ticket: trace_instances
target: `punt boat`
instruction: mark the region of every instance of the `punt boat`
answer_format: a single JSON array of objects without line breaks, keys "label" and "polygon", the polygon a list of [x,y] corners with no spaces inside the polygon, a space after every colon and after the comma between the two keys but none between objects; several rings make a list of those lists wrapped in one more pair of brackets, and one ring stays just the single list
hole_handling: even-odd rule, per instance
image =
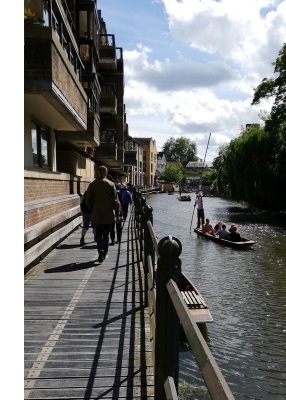
[{"label": "punt boat", "polygon": [[180,201],[191,201],[191,199],[190,195],[184,196],[185,195],[176,198]]},{"label": "punt boat", "polygon": [[189,309],[189,311],[195,322],[199,324],[202,324],[213,321],[213,319],[209,309],[207,305],[199,291],[190,279],[182,271],[181,284],[181,293],[183,298]]},{"label": "punt boat", "polygon": [[251,240],[247,239],[243,237],[240,237],[240,242],[235,242],[225,239],[221,239],[207,233],[203,233],[202,229],[198,228],[195,228],[194,231],[199,235],[216,243],[223,245],[232,247],[238,249],[243,249],[251,247],[255,242]]}]

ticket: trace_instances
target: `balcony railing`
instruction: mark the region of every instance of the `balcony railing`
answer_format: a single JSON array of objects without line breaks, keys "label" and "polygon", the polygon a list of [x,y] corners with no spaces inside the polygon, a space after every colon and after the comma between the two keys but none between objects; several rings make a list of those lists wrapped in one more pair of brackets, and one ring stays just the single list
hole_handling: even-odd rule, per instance
[{"label": "balcony railing", "polygon": [[99,58],[98,67],[99,69],[108,70],[116,70],[117,64],[116,49],[115,42],[115,38],[113,34],[99,34]]},{"label": "balcony railing", "polygon": [[114,83],[109,83],[111,84],[106,84],[102,85],[101,89],[100,100],[100,113],[108,113],[114,115],[118,114],[117,113],[117,104],[116,89]]},{"label": "balcony railing", "polygon": [[[58,38],[78,78],[81,80],[81,71],[84,66],[81,60],[76,39],[75,26],[68,6],[65,0],[47,0],[47,9],[44,9],[45,25],[51,26]],[[48,21],[47,23],[46,13],[48,16]]]},{"label": "balcony railing", "polygon": [[100,135],[100,141],[106,143],[115,143],[116,133],[115,129],[107,129],[103,131],[102,131]]}]

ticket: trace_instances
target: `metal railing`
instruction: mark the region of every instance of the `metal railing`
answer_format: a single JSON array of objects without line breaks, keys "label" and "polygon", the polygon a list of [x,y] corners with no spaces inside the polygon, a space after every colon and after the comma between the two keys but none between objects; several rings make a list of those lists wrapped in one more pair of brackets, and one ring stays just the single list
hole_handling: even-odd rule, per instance
[{"label": "metal railing", "polygon": [[134,213],[134,223],[140,245],[140,259],[143,263],[148,289],[147,295],[149,308],[152,352],[153,356],[155,395],[155,400],[163,399],[172,400],[178,399],[179,354],[180,332],[180,326],[184,330],[186,338],[194,356],[211,398],[215,400],[234,400],[233,395],[220,370],[200,330],[190,314],[187,306],[183,299],[180,289],[181,279],[181,261],[179,257],[182,250],[181,242],[176,237],[168,236],[158,241],[153,228],[153,208],[146,204],[146,200],[135,187],[133,191]]}]

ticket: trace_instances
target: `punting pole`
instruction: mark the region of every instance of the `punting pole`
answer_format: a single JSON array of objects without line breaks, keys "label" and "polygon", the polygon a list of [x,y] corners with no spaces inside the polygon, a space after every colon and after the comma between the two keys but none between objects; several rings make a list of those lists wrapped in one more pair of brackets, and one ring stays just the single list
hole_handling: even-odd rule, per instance
[{"label": "punting pole", "polygon": [[[203,163],[202,168],[201,176],[200,178],[199,185],[201,185],[202,179],[203,170],[205,162],[206,157],[209,144],[211,135],[211,134],[210,132],[207,145],[206,149]],[[194,203],[194,207],[192,216],[190,226],[190,230],[191,230],[193,219],[195,209],[195,205]]]}]

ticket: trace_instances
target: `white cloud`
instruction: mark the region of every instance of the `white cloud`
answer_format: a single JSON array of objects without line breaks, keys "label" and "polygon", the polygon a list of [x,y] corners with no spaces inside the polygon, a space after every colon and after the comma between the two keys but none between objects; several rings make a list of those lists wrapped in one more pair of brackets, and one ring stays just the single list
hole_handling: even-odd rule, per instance
[{"label": "white cloud", "polygon": [[159,151],[169,136],[185,136],[197,142],[199,156],[203,158],[209,134],[212,133],[207,159],[213,159],[217,154],[220,146],[238,136],[242,128],[248,123],[261,122],[259,115],[260,110],[270,111],[272,101],[267,100],[257,106],[251,106],[254,90],[264,77],[271,77],[273,73],[272,63],[277,58],[278,53],[286,39],[286,2],[270,0],[242,0],[238,1],[228,0],[161,0],[169,26],[169,32],[164,34],[165,40],[169,42],[169,52],[162,57],[162,49],[157,49],[157,43],[150,40],[147,47],[143,42],[139,42],[136,49],[124,50],[125,94],[125,101],[130,135],[135,136],[154,137]]}]

